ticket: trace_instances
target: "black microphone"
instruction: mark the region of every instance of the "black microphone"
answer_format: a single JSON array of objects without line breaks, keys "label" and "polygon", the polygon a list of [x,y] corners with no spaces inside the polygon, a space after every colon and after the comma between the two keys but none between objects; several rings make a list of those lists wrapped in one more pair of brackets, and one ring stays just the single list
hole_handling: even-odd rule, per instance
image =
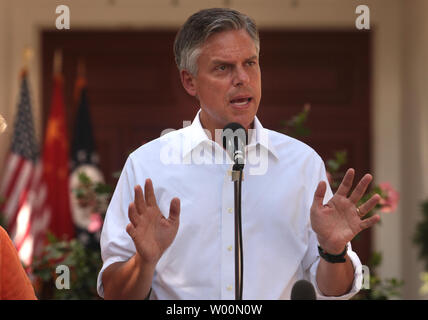
[{"label": "black microphone", "polygon": [[298,280],[294,285],[291,292],[291,300],[316,300],[316,295],[314,287],[311,282],[310,282],[306,280]]},{"label": "black microphone", "polygon": [[223,141],[223,146],[226,150],[233,160],[235,164],[232,170],[243,170],[245,162],[245,147],[247,143],[247,133],[245,129],[241,124],[237,123],[228,123],[223,129],[222,137]]}]

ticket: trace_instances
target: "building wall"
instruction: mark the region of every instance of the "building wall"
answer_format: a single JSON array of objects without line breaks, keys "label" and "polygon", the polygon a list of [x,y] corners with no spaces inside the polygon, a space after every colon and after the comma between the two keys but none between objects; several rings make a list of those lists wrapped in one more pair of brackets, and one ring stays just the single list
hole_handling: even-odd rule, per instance
[{"label": "building wall", "polygon": [[[373,172],[376,182],[388,181],[401,192],[403,200],[395,213],[383,216],[382,225],[375,228],[374,247],[385,255],[380,271],[380,276],[406,279],[404,298],[418,298],[420,264],[416,260],[415,250],[409,240],[418,216],[417,200],[428,195],[428,167],[421,165],[428,163],[428,129],[424,125],[428,119],[428,90],[424,89],[427,64],[421,52],[427,52],[428,38],[427,20],[423,16],[423,12],[427,12],[427,2],[423,0],[412,0],[411,5],[402,0],[371,0],[364,3],[370,7],[373,36],[372,53],[373,57],[372,104]],[[351,0],[212,0],[203,2],[195,0],[90,0],[57,1],[51,0],[0,0],[0,90],[0,112],[8,120],[9,126],[5,134],[0,136],[0,166],[8,148],[18,92],[18,75],[22,65],[22,52],[27,45],[34,49],[34,57],[30,65],[30,81],[36,120],[36,132],[41,137],[41,97],[39,35],[41,28],[55,28],[55,9],[58,4],[69,5],[71,13],[71,28],[109,28],[138,29],[179,27],[190,14],[203,7],[216,7],[229,5],[248,14],[256,20],[260,28],[355,28],[355,8],[362,2]]]},{"label": "building wall", "polygon": [[423,264],[417,260],[418,251],[412,244],[415,225],[420,219],[421,215],[420,205],[423,200],[428,200],[428,73],[428,23],[426,16],[428,9],[428,2],[423,0],[404,2],[403,9],[404,14],[403,23],[403,76],[402,80],[403,92],[401,114],[403,134],[401,154],[402,158],[401,172],[403,188],[402,193],[402,203],[403,213],[401,223],[403,227],[402,252],[402,268],[409,271],[404,274],[405,285],[404,290],[405,296],[417,298],[413,290],[420,286],[418,277],[423,268]]}]

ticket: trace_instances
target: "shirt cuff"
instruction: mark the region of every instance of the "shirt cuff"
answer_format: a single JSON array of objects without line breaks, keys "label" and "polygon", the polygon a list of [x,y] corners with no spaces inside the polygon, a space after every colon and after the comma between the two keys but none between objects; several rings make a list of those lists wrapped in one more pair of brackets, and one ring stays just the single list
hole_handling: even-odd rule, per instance
[{"label": "shirt cuff", "polygon": [[351,298],[361,290],[362,284],[362,265],[360,260],[356,253],[349,248],[351,246],[348,246],[348,250],[347,252],[348,256],[352,263],[354,268],[354,279],[351,290],[347,293],[343,295],[339,296],[327,296],[323,295],[321,291],[318,287],[316,279],[316,275],[320,259],[319,255],[315,263],[311,266],[310,275],[311,279],[311,283],[314,285],[318,301],[319,300],[347,300]]},{"label": "shirt cuff", "polygon": [[127,261],[127,259],[122,257],[117,256],[109,258],[105,261],[98,275],[97,282],[97,291],[100,297],[103,298],[104,298],[104,290],[102,280],[102,276],[105,269],[112,264],[118,262],[122,262]]}]

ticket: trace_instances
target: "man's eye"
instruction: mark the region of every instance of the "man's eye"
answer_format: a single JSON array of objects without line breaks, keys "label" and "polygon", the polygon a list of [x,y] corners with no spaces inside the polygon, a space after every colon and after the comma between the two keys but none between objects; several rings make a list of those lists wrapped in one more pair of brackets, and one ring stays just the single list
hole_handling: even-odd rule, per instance
[{"label": "man's eye", "polygon": [[227,66],[225,65],[219,65],[219,67],[218,65],[216,69],[222,71],[226,70],[227,68]]},{"label": "man's eye", "polygon": [[255,61],[248,61],[247,65],[248,64],[250,66],[252,66],[256,64]]}]

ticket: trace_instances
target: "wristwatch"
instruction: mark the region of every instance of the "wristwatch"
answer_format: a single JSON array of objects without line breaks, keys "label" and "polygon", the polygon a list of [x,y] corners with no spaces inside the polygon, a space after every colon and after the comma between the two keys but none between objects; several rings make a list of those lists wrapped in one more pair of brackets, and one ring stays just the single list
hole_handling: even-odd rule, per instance
[{"label": "wristwatch", "polygon": [[348,246],[349,245],[346,245],[344,251],[337,255],[330,254],[328,253],[318,245],[318,250],[321,257],[325,260],[330,263],[342,263],[346,262],[345,256],[347,252]]}]

